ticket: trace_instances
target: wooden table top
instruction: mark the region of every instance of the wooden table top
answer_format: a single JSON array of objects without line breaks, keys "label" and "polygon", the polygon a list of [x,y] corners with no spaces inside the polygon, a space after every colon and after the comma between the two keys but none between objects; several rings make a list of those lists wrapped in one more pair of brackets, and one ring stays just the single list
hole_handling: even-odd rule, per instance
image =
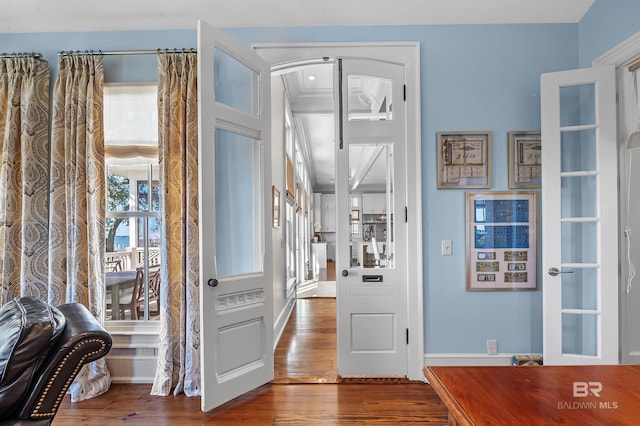
[{"label": "wooden table top", "polygon": [[553,425],[557,424],[576,425],[640,425],[640,365],[617,365],[613,366],[521,366],[487,367],[426,367],[422,370],[438,395],[449,410],[450,416],[460,425]]},{"label": "wooden table top", "polygon": [[135,270],[123,270],[125,271],[109,272],[105,273],[105,284],[107,287],[118,286],[125,284],[129,284],[133,285],[135,282],[137,271]]}]

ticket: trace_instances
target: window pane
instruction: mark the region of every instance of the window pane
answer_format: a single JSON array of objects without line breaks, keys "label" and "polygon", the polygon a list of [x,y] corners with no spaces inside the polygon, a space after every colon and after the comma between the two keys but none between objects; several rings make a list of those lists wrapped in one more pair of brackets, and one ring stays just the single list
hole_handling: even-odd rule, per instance
[{"label": "window pane", "polygon": [[599,247],[597,237],[597,222],[565,222],[561,224],[561,240],[563,243],[561,247],[561,259],[562,263],[597,263],[598,259],[597,247]]},{"label": "window pane", "polygon": [[259,189],[257,182],[261,175],[258,165],[259,148],[257,142],[247,137],[216,128],[215,145],[216,236],[216,249],[218,276],[229,276],[260,272],[262,267],[259,254],[260,246],[260,215],[256,213],[259,209]]},{"label": "window pane", "polygon": [[560,99],[561,127],[584,125],[590,125],[595,124],[595,84],[586,84],[582,85],[560,87]]},{"label": "window pane", "polygon": [[349,75],[348,80],[348,121],[359,120],[373,121],[386,120],[392,120],[393,116],[392,111],[392,84],[391,80],[377,77],[353,75]]},{"label": "window pane", "polygon": [[571,273],[562,273],[562,309],[585,309],[594,310],[598,309],[598,287],[597,283],[598,275],[598,269],[594,268],[577,268]]},{"label": "window pane", "polygon": [[[350,200],[358,198],[359,193],[362,198],[362,210],[351,210],[351,266],[359,266],[363,268],[395,268],[395,257],[393,240],[394,214],[393,150],[393,146],[389,144],[349,144]],[[361,226],[362,232],[359,232]]]},{"label": "window pane", "polygon": [[561,218],[596,217],[597,201],[596,197],[597,191],[597,176],[563,176],[561,179]]},{"label": "window pane", "polygon": [[106,235],[105,272],[106,294],[106,320],[130,320],[139,321],[159,319],[159,296],[160,234],[161,216],[159,172],[157,148],[157,138],[158,130],[156,97],[157,85],[121,85],[105,87],[105,155],[107,166]]},{"label": "window pane", "polygon": [[106,212],[124,212],[129,210],[130,190],[130,182],[128,176],[128,171],[126,167],[107,165],[107,201]]},{"label": "window pane", "polygon": [[561,172],[590,171],[596,170],[596,161],[597,157],[596,148],[596,132],[594,128],[588,130],[574,131],[561,133]]},{"label": "window pane", "polygon": [[592,314],[584,314],[562,313],[562,354],[569,354],[591,356],[597,356],[598,340],[598,315]]},{"label": "window pane", "polygon": [[106,272],[114,272],[119,270],[128,269],[132,266],[126,257],[121,255],[130,247],[130,239],[129,218],[106,218],[106,250],[107,254],[106,259]]},{"label": "window pane", "polygon": [[249,113],[256,113],[257,109],[254,104],[254,89],[257,89],[258,79],[256,74],[249,68],[221,50],[216,49],[214,53],[214,80],[215,100],[232,108]]},{"label": "window pane", "polygon": [[138,211],[158,211],[160,204],[160,185],[159,181],[152,181],[153,189],[152,187],[151,202],[151,209],[149,209],[149,180],[143,180],[141,181],[137,181],[137,191]]}]

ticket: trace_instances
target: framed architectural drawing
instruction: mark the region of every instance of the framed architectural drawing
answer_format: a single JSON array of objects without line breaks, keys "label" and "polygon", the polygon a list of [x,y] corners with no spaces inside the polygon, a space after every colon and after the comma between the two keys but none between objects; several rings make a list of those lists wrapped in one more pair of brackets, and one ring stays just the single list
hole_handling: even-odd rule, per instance
[{"label": "framed architectural drawing", "polygon": [[466,192],[467,290],[537,290],[537,191],[493,191],[489,192]]},{"label": "framed architectural drawing", "polygon": [[437,132],[437,145],[438,189],[475,188],[491,188],[491,131],[483,132]]},{"label": "framed architectural drawing", "polygon": [[541,188],[541,135],[540,131],[513,131],[509,133],[509,188]]}]

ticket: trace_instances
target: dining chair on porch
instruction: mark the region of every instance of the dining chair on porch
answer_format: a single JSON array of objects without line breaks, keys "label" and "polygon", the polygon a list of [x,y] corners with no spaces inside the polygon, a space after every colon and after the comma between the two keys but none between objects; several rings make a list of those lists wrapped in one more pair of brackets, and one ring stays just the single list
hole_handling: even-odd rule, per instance
[{"label": "dining chair on porch", "polygon": [[119,319],[126,319],[126,313],[128,312],[131,320],[136,320],[137,316],[134,312],[134,302],[139,297],[140,293],[144,294],[144,274],[142,268],[137,268],[133,287],[128,287],[120,290],[118,297],[119,297]]},{"label": "dining chair on porch", "polygon": [[[124,289],[120,294],[120,318],[125,319],[128,311],[131,320],[144,319],[145,301],[145,280],[143,268],[137,268],[134,286],[128,289]],[[148,293],[149,319],[157,319],[159,315],[160,270],[159,265],[149,269],[149,282]]]},{"label": "dining chair on porch", "polygon": [[[159,304],[160,294],[160,269],[158,265],[149,269],[148,297],[149,315],[149,319],[158,319],[160,310]],[[144,296],[144,279],[143,282],[142,289],[138,297],[134,303],[133,315],[135,315],[135,319],[144,318],[144,311],[145,307]]]}]

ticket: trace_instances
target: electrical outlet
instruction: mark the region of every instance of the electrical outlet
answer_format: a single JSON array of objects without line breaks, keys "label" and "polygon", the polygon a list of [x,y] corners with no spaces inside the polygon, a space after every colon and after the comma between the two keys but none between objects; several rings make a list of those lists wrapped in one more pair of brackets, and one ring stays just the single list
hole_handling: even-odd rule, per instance
[{"label": "electrical outlet", "polygon": [[497,340],[487,340],[487,353],[490,355],[497,355],[498,353]]},{"label": "electrical outlet", "polygon": [[442,240],[441,244],[442,244],[441,252],[443,256],[447,256],[452,255],[452,241],[450,240]]}]

